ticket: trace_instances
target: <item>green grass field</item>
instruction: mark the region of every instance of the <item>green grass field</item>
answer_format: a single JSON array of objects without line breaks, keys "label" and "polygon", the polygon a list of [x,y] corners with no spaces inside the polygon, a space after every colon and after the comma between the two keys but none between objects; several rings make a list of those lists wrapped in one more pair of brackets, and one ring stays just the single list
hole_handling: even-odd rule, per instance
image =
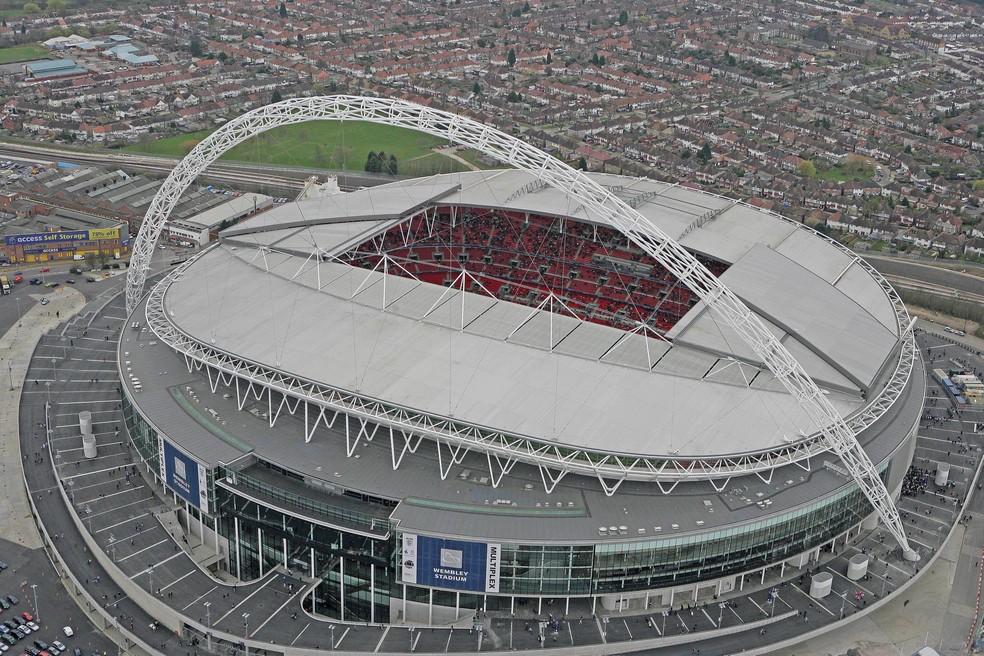
[{"label": "green grass field", "polygon": [[826,171],[818,172],[815,178],[834,182],[861,181],[870,179],[873,175],[873,171],[853,172],[849,172],[839,167],[835,167]]},{"label": "green grass field", "polygon": [[[447,143],[443,140],[414,130],[357,121],[313,121],[308,123],[280,127],[250,139],[224,154],[222,159],[279,165],[363,171],[369,151],[383,151],[396,156],[400,175],[419,176],[467,170],[463,165],[431,151],[436,147]],[[169,137],[132,146],[126,149],[146,153],[183,157],[200,141],[209,135],[210,130]]]},{"label": "green grass field", "polygon": [[0,49],[0,64],[4,64],[23,61],[45,58],[49,57],[49,51],[45,48],[37,44],[28,44],[28,45],[8,47]]}]

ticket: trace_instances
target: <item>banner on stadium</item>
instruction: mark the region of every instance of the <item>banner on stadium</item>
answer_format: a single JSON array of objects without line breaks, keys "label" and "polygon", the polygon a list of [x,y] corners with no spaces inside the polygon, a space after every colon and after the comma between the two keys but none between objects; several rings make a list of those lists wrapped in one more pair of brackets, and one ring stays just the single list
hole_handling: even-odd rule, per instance
[{"label": "banner on stadium", "polygon": [[208,502],[206,470],[203,465],[177,448],[168,441],[159,436],[161,467],[166,485],[177,494],[206,513],[210,512]]},{"label": "banner on stadium", "polygon": [[406,583],[477,592],[495,593],[499,592],[501,544],[481,543],[404,534],[402,541],[402,569],[401,580]]}]

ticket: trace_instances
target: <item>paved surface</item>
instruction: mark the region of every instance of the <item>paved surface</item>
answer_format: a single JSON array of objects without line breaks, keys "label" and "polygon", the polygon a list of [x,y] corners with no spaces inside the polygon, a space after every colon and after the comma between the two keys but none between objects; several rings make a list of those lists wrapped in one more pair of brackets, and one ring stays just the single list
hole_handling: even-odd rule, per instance
[{"label": "paved surface", "polygon": [[[121,279],[89,285],[93,301],[78,317],[62,322],[41,341],[29,370],[20,408],[21,446],[29,485],[46,525],[66,528],[57,545],[69,568],[136,634],[166,653],[187,656],[190,636],[177,636],[151,627],[153,621],[112,582],[112,575],[123,576],[154,592],[164,602],[235,641],[245,636],[243,613],[249,613],[249,637],[273,651],[280,645],[349,651],[408,652],[431,653],[585,647],[598,653],[619,653],[650,639],[683,636],[685,644],[659,647],[659,654],[728,653],[744,650],[761,653],[770,645],[837,622],[842,608],[848,616],[910,579],[914,570],[883,543],[878,529],[834,556],[826,554],[820,568],[835,572],[834,594],[820,602],[807,597],[808,578],[779,581],[777,568],[724,607],[678,608],[664,616],[659,608],[647,614],[592,617],[585,601],[572,604],[571,613],[542,634],[532,607],[518,607],[517,617],[482,617],[485,632],[443,628],[373,627],[329,623],[306,615],[299,601],[310,582],[275,571],[262,580],[241,586],[214,580],[195,564],[209,555],[212,548],[186,536],[136,467],[121,422],[113,347],[123,321],[122,298],[117,298],[97,318],[93,313]],[[958,527],[953,553],[935,563],[925,585],[856,624],[866,628],[865,639],[885,645],[935,628],[956,646],[965,639],[972,624],[976,579],[970,575],[984,545],[984,529],[971,522],[969,529]],[[941,419],[925,421],[916,458],[926,466],[941,459],[952,462],[954,487],[943,496],[928,494],[903,500],[901,506],[909,515],[911,539],[927,551],[935,550],[959,512],[952,501],[963,497],[980,461],[981,436],[966,435],[967,453],[947,441],[961,424],[938,403],[927,412]],[[115,558],[119,572],[104,572],[80,546],[69,512],[77,512],[102,548]],[[81,454],[77,412],[84,408],[93,412],[100,453],[96,460],[85,460]],[[846,559],[861,549],[877,558],[869,580],[855,583],[844,578]],[[827,653],[850,633],[840,629],[795,650],[775,653]],[[23,553],[51,577],[51,590],[38,595],[57,599],[60,588],[47,561],[38,550]],[[734,636],[708,637],[716,627],[741,627],[763,619],[770,622],[764,637],[757,627]],[[13,324],[9,303],[0,305],[0,326]],[[214,652],[226,654],[235,651],[232,643],[217,641]],[[959,356],[956,347],[929,352],[946,358]],[[965,532],[972,543],[968,553],[956,547]],[[933,349],[945,345],[941,338],[923,337]],[[779,592],[773,609],[767,595],[772,586]],[[71,508],[64,503],[58,485],[72,498]],[[34,309],[42,314],[56,307],[54,302]],[[204,635],[200,635],[195,650],[204,651]],[[50,393],[52,406],[46,420],[45,408]],[[95,634],[87,643],[99,648]],[[51,428],[49,448],[45,421]],[[804,652],[815,643],[820,651]],[[206,619],[204,602],[211,603]],[[952,579],[952,597],[946,588]]]},{"label": "paved surface", "polygon": [[[916,587],[889,601],[883,607],[835,632],[773,652],[780,656],[841,654],[856,648],[864,656],[894,656],[913,653],[927,642],[945,655],[967,654],[967,639],[979,613],[975,608],[978,582],[980,578],[984,543],[984,494],[972,484],[979,472],[984,435],[970,433],[974,422],[984,423],[984,410],[969,410],[948,418],[938,383],[929,382],[926,415],[921,423],[920,438],[914,465],[925,468],[935,468],[935,462],[946,461],[954,465],[949,479],[957,484],[950,494],[962,497],[966,491],[971,494],[968,507],[960,514],[974,517],[969,523],[957,525],[939,558],[920,579]],[[984,360],[976,351],[954,344],[954,337],[924,333],[919,340],[929,369],[965,366],[984,374]],[[932,522],[938,521],[940,511],[933,507],[933,515],[925,515],[927,494],[903,499],[899,508],[908,512],[919,511],[919,538],[924,544],[932,538]]]}]

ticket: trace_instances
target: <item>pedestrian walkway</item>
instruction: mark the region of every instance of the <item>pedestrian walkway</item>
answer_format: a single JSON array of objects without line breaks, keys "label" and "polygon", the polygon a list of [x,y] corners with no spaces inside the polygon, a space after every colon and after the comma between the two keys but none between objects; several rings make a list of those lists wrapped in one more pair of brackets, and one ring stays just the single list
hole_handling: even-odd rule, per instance
[{"label": "pedestrian walkway", "polygon": [[0,537],[29,548],[39,548],[42,544],[37,528],[31,517],[24,481],[23,463],[18,439],[19,399],[30,360],[37,344],[44,334],[85,307],[85,297],[77,290],[63,286],[47,296],[48,305],[34,304],[0,339],[0,360],[3,360],[8,373],[8,380],[0,386],[0,516],[6,521],[0,521]]}]

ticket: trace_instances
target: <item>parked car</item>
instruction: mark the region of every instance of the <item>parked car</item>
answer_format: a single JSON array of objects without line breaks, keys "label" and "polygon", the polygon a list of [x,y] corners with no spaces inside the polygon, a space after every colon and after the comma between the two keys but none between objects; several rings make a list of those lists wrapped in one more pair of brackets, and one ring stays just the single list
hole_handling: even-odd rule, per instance
[{"label": "parked car", "polygon": [[28,282],[32,285],[38,285],[42,284],[42,282],[40,278],[33,278]]},{"label": "parked car", "polygon": [[5,599],[1,598],[0,598],[0,609],[5,610],[6,610],[10,608],[10,604]]},{"label": "parked car", "polygon": [[28,621],[32,621],[34,620],[34,616],[28,611],[22,611],[21,616],[24,620]]},{"label": "parked car", "polygon": [[40,630],[40,628],[38,624],[32,621],[28,621],[30,622],[27,622],[27,626],[31,628],[32,631],[36,632]]},{"label": "parked car", "polygon": [[40,639],[35,639],[33,642],[36,647],[41,650],[45,650],[48,649],[48,644],[44,641]]},{"label": "parked car", "polygon": [[64,652],[67,648],[64,644],[57,640],[53,640],[52,643],[52,647],[56,649],[60,652]]},{"label": "parked car", "polygon": [[5,562],[1,561],[0,562],[0,571],[7,569],[8,565]]},{"label": "parked car", "polygon": [[12,594],[6,595],[8,600],[11,604],[15,605],[19,603],[19,599],[15,596]]},{"label": "parked car", "polygon": [[64,635],[67,637],[71,637],[75,634],[74,633],[73,629],[69,626],[65,626],[63,629]]}]

